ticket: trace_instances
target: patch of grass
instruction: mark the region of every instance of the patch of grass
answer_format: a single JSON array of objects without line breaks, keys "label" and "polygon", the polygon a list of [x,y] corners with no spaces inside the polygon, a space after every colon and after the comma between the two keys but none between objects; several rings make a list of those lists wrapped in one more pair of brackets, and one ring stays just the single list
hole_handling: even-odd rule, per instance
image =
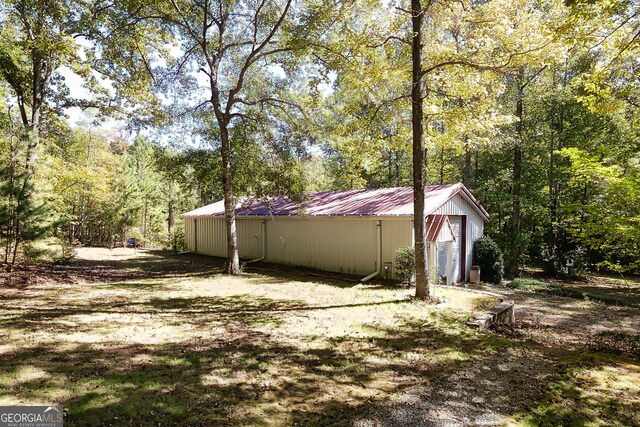
[{"label": "patch of grass", "polygon": [[[69,411],[66,425],[304,425],[351,424],[360,419],[375,424],[394,423],[393,417],[377,417],[374,412],[408,396],[416,396],[421,405],[432,405],[436,412],[448,405],[458,418],[477,410],[504,416],[528,406],[536,407],[536,413],[522,413],[520,420],[577,420],[555,411],[555,399],[541,400],[551,388],[560,390],[554,395],[573,403],[584,397],[588,378],[609,378],[612,389],[604,381],[603,392],[613,399],[616,391],[633,385],[622,380],[631,368],[626,367],[607,372],[604,364],[567,361],[561,372],[578,367],[592,370],[582,376],[557,378],[559,384],[547,384],[551,360],[536,343],[467,327],[464,322],[473,313],[497,303],[497,298],[450,288],[437,289],[437,296],[448,303],[439,305],[410,298],[412,290],[349,283],[285,273],[228,276],[208,258],[167,256],[157,253],[102,249],[92,258],[81,258],[19,288],[0,285],[0,394],[0,404],[63,404]],[[612,420],[634,421],[623,407]],[[477,397],[482,404],[469,405]]]},{"label": "patch of grass", "polygon": [[605,331],[598,334],[593,338],[591,345],[593,348],[599,351],[626,353],[632,356],[640,357],[640,335],[636,334],[634,335],[618,332]]},{"label": "patch of grass", "polygon": [[477,297],[473,302],[473,312],[480,311],[484,311],[489,309],[493,307],[500,302],[494,297]]},{"label": "patch of grass", "polygon": [[[72,263],[82,266],[83,276],[70,275],[59,281],[32,281],[24,288],[0,289],[12,299],[0,301],[0,337],[0,404],[62,404],[69,409],[66,425],[133,425],[314,424],[345,402],[350,402],[339,417],[356,419],[360,406],[375,399],[382,401],[411,387],[426,385],[431,377],[452,372],[468,361],[492,353],[506,342],[495,335],[476,331],[465,326],[464,320],[475,308],[496,302],[494,298],[452,289],[438,289],[438,295],[449,302],[444,307],[409,298],[411,291],[392,287],[372,287],[297,276],[250,274],[234,277],[219,274],[207,264],[210,259],[164,257],[153,253],[101,249],[93,259],[80,258]],[[56,267],[55,277],[79,270],[73,265]]]},{"label": "patch of grass", "polygon": [[524,278],[514,278],[511,282],[507,283],[507,287],[514,289],[526,290],[533,291],[543,289],[547,289],[548,284],[542,281],[532,278],[528,278],[522,277]]},{"label": "patch of grass", "polygon": [[640,306],[640,293],[633,289],[624,288],[619,286],[615,287],[607,287],[595,285],[585,282],[566,283],[552,282],[547,282],[533,278],[528,278],[517,278],[506,284],[509,288],[546,294],[550,295],[597,301],[605,304],[632,307]]},{"label": "patch of grass", "polygon": [[614,305],[630,307],[640,307],[640,290],[632,288],[630,289],[619,287],[611,287],[591,286],[587,284],[581,285],[556,286],[561,290],[570,296],[598,301],[610,305]]},{"label": "patch of grass", "polygon": [[617,425],[621,426],[640,425],[640,366],[637,361],[594,353],[584,353],[577,356],[573,355],[562,360],[564,374],[552,383],[551,391],[543,401],[526,414],[516,418],[522,425],[533,426],[581,425],[598,426]]}]

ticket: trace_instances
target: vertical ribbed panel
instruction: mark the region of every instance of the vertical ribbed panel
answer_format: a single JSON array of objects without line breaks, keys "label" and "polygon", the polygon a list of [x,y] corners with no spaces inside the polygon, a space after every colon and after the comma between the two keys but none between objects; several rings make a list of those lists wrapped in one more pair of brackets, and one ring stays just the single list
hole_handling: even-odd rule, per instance
[{"label": "vertical ribbed panel", "polygon": [[185,223],[184,230],[185,250],[190,251],[195,250],[194,233],[193,235],[194,228],[193,230],[194,219],[188,217],[184,219]]},{"label": "vertical ribbed panel", "polygon": [[376,270],[376,218],[370,217],[359,219],[296,217],[277,217],[267,220],[267,261],[275,263],[297,266],[304,266],[329,271],[341,272],[349,274],[366,275]]},{"label": "vertical ribbed panel", "polygon": [[[196,241],[194,232],[197,232],[197,252],[201,254],[222,257],[227,257],[226,223],[225,219],[221,217],[198,217],[196,218],[185,218],[185,238],[187,250],[196,250]],[[238,240],[239,256],[244,259],[254,259],[260,257],[262,252],[262,240],[261,219],[237,219],[236,225]],[[194,225],[197,219],[197,226]]]},{"label": "vertical ribbed panel", "polygon": [[255,259],[262,256],[262,232],[261,219],[237,219],[236,224],[237,231],[239,256],[243,259]]},{"label": "vertical ribbed panel", "polygon": [[212,217],[198,217],[196,230],[197,236],[197,252],[201,254],[222,257],[226,257],[227,253],[226,236],[226,227],[224,218]]},{"label": "vertical ribbed panel", "polygon": [[[385,263],[392,263],[392,273],[390,278],[399,279],[397,275],[397,268],[395,260],[396,252],[398,248],[406,247],[412,245],[413,224],[411,218],[404,218],[402,219],[385,219],[381,220],[383,237],[382,240],[382,257],[383,267]],[[381,271],[381,277],[384,277],[384,271]]]}]

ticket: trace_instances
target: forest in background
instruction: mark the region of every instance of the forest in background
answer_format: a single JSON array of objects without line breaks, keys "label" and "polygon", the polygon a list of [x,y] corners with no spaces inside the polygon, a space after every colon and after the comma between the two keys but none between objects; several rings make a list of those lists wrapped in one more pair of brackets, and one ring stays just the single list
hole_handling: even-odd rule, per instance
[{"label": "forest in background", "polygon": [[[222,199],[227,170],[236,195],[304,197],[302,192],[412,185],[410,16],[407,5],[373,1],[334,2],[319,0],[292,2],[127,1],[113,3],[4,0],[0,3],[0,154],[0,219],[4,264],[36,256],[39,239],[55,239],[69,245],[119,245],[132,236],[147,244],[179,249],[182,242],[181,212]],[[636,1],[581,2],[491,0],[486,2],[432,1],[425,6],[422,54],[426,184],[464,182],[492,215],[485,231],[502,247],[510,274],[517,275],[526,264],[543,265],[549,273],[568,274],[588,266],[623,273],[640,271],[640,97],[639,72],[640,4]],[[222,35],[213,49],[194,29],[221,26],[198,13],[213,6],[228,10],[223,53]],[[72,106],[92,113],[97,119],[71,126],[67,114]],[[245,61],[243,46],[266,39],[265,49]],[[90,96],[77,96],[64,81],[78,79]],[[114,131],[99,127],[104,117],[120,120]]]}]

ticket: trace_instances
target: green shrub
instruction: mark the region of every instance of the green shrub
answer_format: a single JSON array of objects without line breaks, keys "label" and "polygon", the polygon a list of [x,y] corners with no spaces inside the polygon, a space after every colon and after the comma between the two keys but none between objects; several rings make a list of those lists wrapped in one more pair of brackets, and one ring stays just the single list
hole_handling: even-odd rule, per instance
[{"label": "green shrub", "polygon": [[412,279],[415,269],[415,262],[414,249],[411,245],[406,247],[396,249],[395,259],[396,269],[397,274],[403,282],[407,282],[411,283]]},{"label": "green shrub", "polygon": [[176,252],[180,252],[185,250],[184,245],[184,227],[175,226],[171,233],[166,233],[162,243],[164,249],[172,250]]},{"label": "green shrub", "polygon": [[481,281],[498,284],[502,281],[504,274],[504,268],[503,253],[495,242],[489,236],[485,236],[475,241],[474,246],[474,265],[480,266],[481,272]]},{"label": "green shrub", "polygon": [[60,241],[61,252],[59,257],[58,262],[67,262],[71,260],[76,256],[76,252],[74,247],[68,242],[66,238],[61,238]]},{"label": "green shrub", "polygon": [[562,251],[558,250],[553,254],[546,248],[542,254],[544,264],[543,264],[545,273],[554,275],[565,278],[580,278],[585,276],[588,270],[588,257],[586,249],[578,247],[573,249]]}]

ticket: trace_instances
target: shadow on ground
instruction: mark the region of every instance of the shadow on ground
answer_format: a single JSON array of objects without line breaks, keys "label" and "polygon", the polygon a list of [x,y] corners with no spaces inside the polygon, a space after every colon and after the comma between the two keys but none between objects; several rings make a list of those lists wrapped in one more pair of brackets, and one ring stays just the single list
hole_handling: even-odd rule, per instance
[{"label": "shadow on ground", "polygon": [[[607,354],[582,346],[565,346],[565,342],[539,341],[532,335],[506,335],[472,330],[453,314],[435,312],[424,319],[402,318],[393,326],[371,326],[360,336],[320,337],[289,333],[283,326],[288,319],[315,310],[347,310],[364,305],[373,309],[389,304],[413,304],[403,301],[310,305],[304,301],[256,296],[251,294],[185,297],[162,294],[160,279],[203,277],[219,274],[223,267],[212,258],[166,256],[154,252],[148,258],[105,262],[84,260],[69,266],[59,283],[103,282],[122,289],[159,290],[157,295],[120,299],[66,300],[58,294],[22,297],[45,302],[18,308],[11,306],[20,300],[14,295],[1,308],[0,337],[21,337],[0,345],[0,399],[26,404],[62,402],[69,412],[65,425],[335,425],[388,426],[501,424],[509,415],[536,425],[561,425],[611,421],[624,425],[640,425],[640,402],[606,390],[593,396],[592,391],[604,386],[598,375],[613,368],[633,376],[640,371],[637,357]],[[144,321],[146,334],[162,328],[194,328],[198,333],[172,336],[153,344],[127,344],[123,340],[100,337],[127,322]],[[590,321],[578,308],[565,314],[569,320]],[[88,342],[55,339],[70,334],[84,334]],[[276,272],[272,283],[285,282],[286,276]]]},{"label": "shadow on ground", "polygon": [[[492,334],[480,334],[427,322],[407,322],[400,328],[386,328],[384,337],[360,339],[348,338],[334,340],[325,346],[313,346],[281,339],[276,331],[268,332],[248,327],[243,318],[233,316],[217,336],[159,345],[83,344],[64,350],[53,343],[20,349],[3,354],[0,366],[4,378],[16,378],[3,385],[2,395],[11,395],[30,402],[62,401],[69,411],[66,425],[161,425],[263,425],[270,424],[307,425],[379,425],[390,426],[498,424],[504,415],[525,415],[536,425],[555,425],[593,420],[592,411],[606,413],[627,425],[637,424],[640,407],[637,400],[624,401],[611,396],[601,400],[589,399],[589,411],[554,404],[561,398],[576,401],[587,399],[583,391],[591,387],[587,380],[570,381],[577,364],[566,362],[571,358],[580,358],[579,366],[588,367],[606,366],[610,361],[597,356],[561,353],[556,349],[540,349],[528,343],[517,342]],[[413,362],[407,355],[427,352],[431,357]],[[240,314],[251,310],[251,306],[239,308]]]},{"label": "shadow on ground", "polygon": [[[67,264],[49,264],[45,263],[21,265],[13,273],[0,272],[0,287],[24,287],[45,283],[49,285],[53,283],[64,284],[83,283],[111,283],[118,287],[145,288],[151,289],[163,286],[162,282],[148,282],[149,279],[177,279],[187,276],[191,278],[205,278],[224,273],[226,260],[222,258],[191,254],[178,255],[170,251],[145,249],[139,251],[140,257],[124,257],[120,259],[116,256],[105,259],[86,259],[78,258]],[[359,277],[345,274],[326,272],[305,268],[297,268],[260,262],[245,266],[245,270],[250,273],[258,273],[265,276],[266,283],[276,284],[289,282],[293,278],[301,282],[312,282],[320,280],[325,284],[345,288],[352,287],[360,284]],[[375,289],[397,287],[397,283],[381,280],[369,282],[368,288]]]},{"label": "shadow on ground", "polygon": [[[0,274],[0,285],[22,287],[44,283],[50,284],[91,283],[105,283],[128,282],[128,286],[135,286],[129,281],[135,281],[143,279],[162,279],[177,278],[187,275],[191,277],[205,277],[224,272],[224,260],[219,258],[202,256],[190,254],[186,256],[176,255],[172,252],[157,250],[141,250],[142,257],[118,259],[116,257],[104,260],[82,259],[77,259],[67,264],[49,264],[45,263],[22,265],[11,273],[4,272]],[[148,286],[154,286],[148,283],[137,285]]]},{"label": "shadow on ground", "polygon": [[[4,378],[11,378],[2,394],[14,395],[26,401],[62,400],[69,410],[68,425],[150,424],[211,425],[287,423],[322,424],[352,420],[370,411],[370,405],[377,405],[377,394],[401,393],[455,370],[464,361],[505,345],[504,340],[491,338],[489,348],[485,337],[449,332],[432,324],[407,324],[402,328],[383,331],[389,336],[372,339],[338,339],[326,345],[314,346],[280,339],[276,331],[268,332],[248,327],[243,315],[253,308],[234,301],[228,302],[227,313],[234,305],[243,316],[223,318],[225,326],[217,336],[161,345],[84,344],[68,349],[58,348],[54,343],[19,349],[3,354],[0,366]],[[403,358],[407,351],[433,353],[432,363],[413,364]],[[31,321],[47,323],[47,319],[36,319]],[[251,324],[262,323],[252,318]]]}]

